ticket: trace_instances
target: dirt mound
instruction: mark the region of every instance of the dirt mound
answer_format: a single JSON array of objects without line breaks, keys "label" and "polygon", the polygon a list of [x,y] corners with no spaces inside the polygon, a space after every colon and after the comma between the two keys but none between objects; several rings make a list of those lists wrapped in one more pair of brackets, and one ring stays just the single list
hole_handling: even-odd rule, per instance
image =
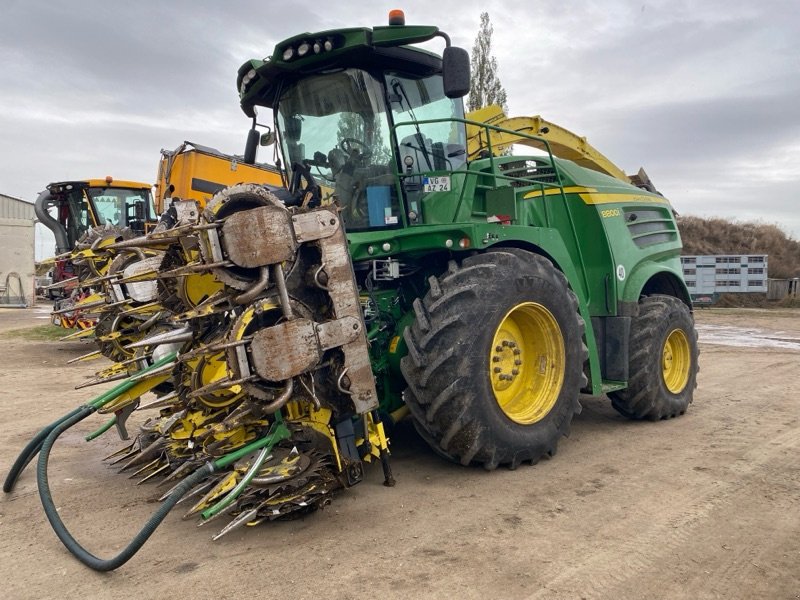
[{"label": "dirt mound", "polygon": [[684,216],[677,218],[684,247],[683,254],[690,255],[729,254],[768,254],[768,277],[782,279],[800,277],[800,242],[788,235],[779,225],[760,222],[739,222],[718,218],[704,218],[692,216]]}]

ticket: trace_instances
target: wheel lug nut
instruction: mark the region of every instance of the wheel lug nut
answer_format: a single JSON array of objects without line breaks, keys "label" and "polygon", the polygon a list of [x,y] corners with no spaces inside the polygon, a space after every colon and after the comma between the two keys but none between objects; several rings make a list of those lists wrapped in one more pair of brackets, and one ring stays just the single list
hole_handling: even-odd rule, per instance
[{"label": "wheel lug nut", "polygon": [[520,366],[522,363],[523,362],[519,359],[516,359],[514,362],[514,363],[516,366]]},{"label": "wheel lug nut", "polygon": [[[493,372],[496,373],[501,373],[502,371],[503,370],[499,367],[494,367]],[[501,377],[502,379],[502,376]]]},{"label": "wheel lug nut", "polygon": [[513,351],[514,356],[515,355],[518,355],[522,352],[517,348],[516,347]]},{"label": "wheel lug nut", "polygon": [[493,356],[492,361],[495,362],[500,362],[501,358],[498,356]]},{"label": "wheel lug nut", "polygon": [[495,351],[499,353],[500,352],[502,352],[503,348],[502,346],[496,346]]},{"label": "wheel lug nut", "polygon": [[512,371],[512,375],[515,376],[519,374],[519,370],[517,369],[513,369]]}]

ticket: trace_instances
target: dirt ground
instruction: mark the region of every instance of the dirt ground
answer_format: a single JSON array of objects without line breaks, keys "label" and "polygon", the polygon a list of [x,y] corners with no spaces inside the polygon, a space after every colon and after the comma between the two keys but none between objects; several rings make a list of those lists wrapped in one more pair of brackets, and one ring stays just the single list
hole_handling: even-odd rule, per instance
[{"label": "dirt ground", "polygon": [[[398,484],[394,489],[383,488],[380,467],[371,468],[364,483],[338,495],[329,508],[299,520],[241,529],[214,543],[215,523],[200,528],[173,512],[135,558],[114,573],[98,574],[82,566],[61,546],[43,515],[32,468],[25,472],[13,493],[0,498],[0,575],[4,598],[167,598],[218,599],[239,597],[298,598],[667,598],[674,599],[737,598],[800,599],[800,310],[703,310],[696,312],[701,338],[701,371],[694,403],[685,417],[661,423],[630,422],[615,413],[606,398],[587,397],[556,457],[533,467],[491,472],[449,464],[433,454],[405,423],[393,435],[393,464]],[[46,323],[44,309],[16,310],[0,310],[0,336],[5,358],[0,369],[0,473],[4,477],[17,453],[39,428],[101,390],[74,390],[100,363],[64,364],[90,349],[87,345],[3,337],[2,331]],[[89,549],[107,558],[127,543],[154,510],[154,485],[138,485],[101,463],[101,458],[122,445],[112,432],[88,445],[81,437],[103,421],[96,415],[63,436],[52,455],[51,480],[56,501],[68,526]],[[717,333],[739,327],[738,342],[719,341]]]}]

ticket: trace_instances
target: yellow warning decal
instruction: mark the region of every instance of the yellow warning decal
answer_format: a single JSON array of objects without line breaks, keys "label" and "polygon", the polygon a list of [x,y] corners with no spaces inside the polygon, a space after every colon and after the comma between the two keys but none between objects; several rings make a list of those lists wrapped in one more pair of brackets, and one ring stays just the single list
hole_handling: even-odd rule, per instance
[{"label": "yellow warning decal", "polygon": [[646,203],[669,204],[669,202],[666,198],[654,196],[649,196],[633,193],[580,193],[579,195],[585,204],[594,205],[594,204],[625,203]]},{"label": "yellow warning decal", "polygon": [[[561,193],[561,188],[556,187],[534,191],[527,193],[524,197],[525,199],[534,198],[542,196],[556,195]],[[598,191],[594,188],[589,188],[582,186],[571,186],[562,188],[565,194],[576,193],[593,193]]]},{"label": "yellow warning decal", "polygon": [[[669,200],[664,197],[625,192],[599,192],[598,189],[579,186],[564,187],[564,194],[578,194],[585,204],[590,205],[616,203],[632,203],[637,202],[646,203],[669,204]],[[526,199],[539,198],[537,197],[561,194],[560,188],[551,188],[546,190],[529,192],[523,197]]]}]

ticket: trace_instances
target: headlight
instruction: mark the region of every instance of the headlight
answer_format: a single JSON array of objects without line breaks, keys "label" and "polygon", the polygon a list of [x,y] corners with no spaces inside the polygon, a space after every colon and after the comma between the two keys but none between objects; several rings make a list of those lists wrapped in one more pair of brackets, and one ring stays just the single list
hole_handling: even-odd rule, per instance
[{"label": "headlight", "polygon": [[284,50],[283,56],[283,60],[285,61],[289,61],[294,55],[294,49],[293,47],[289,47]]},{"label": "headlight", "polygon": [[252,80],[256,78],[256,71],[252,68],[242,79],[240,87],[240,95],[244,95],[249,84]]},{"label": "headlight", "polygon": [[310,44],[308,42],[304,42],[299,45],[297,52],[300,57],[304,56],[308,53],[311,48]]}]

